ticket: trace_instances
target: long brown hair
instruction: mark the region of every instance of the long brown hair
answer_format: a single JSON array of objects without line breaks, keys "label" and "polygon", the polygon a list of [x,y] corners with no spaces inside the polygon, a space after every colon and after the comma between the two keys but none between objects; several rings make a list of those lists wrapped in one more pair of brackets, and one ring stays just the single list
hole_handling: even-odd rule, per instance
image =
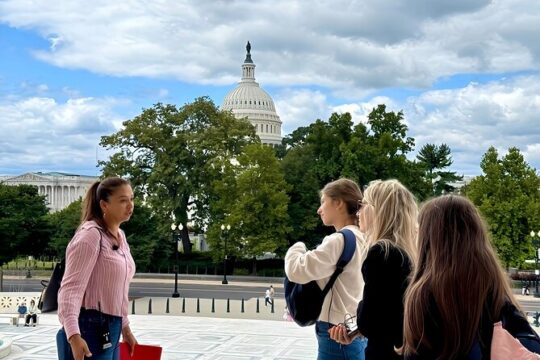
[{"label": "long brown hair", "polygon": [[110,197],[119,187],[130,184],[127,180],[117,177],[110,177],[103,180],[93,183],[86,193],[83,204],[81,219],[81,224],[87,221],[95,221],[100,227],[106,231],[108,231],[103,218],[103,213],[100,204],[100,200],[108,201]]},{"label": "long brown hair", "polygon": [[334,200],[341,200],[345,205],[348,214],[355,224],[357,224],[356,214],[358,210],[359,202],[362,201],[363,197],[361,190],[357,183],[352,180],[345,178],[341,178],[325,185],[320,193]]},{"label": "long brown hair", "polygon": [[420,212],[418,241],[419,247],[419,260],[411,282],[405,296],[404,339],[403,352],[407,355],[415,354],[419,348],[433,348],[433,334],[427,333],[424,324],[430,320],[433,300],[440,315],[443,347],[437,359],[457,359],[469,353],[477,336],[484,307],[487,305],[491,319],[498,320],[504,304],[508,301],[517,304],[512,294],[508,279],[501,266],[489,239],[486,227],[477,209],[469,200],[460,196],[448,195],[433,199],[425,204]]}]

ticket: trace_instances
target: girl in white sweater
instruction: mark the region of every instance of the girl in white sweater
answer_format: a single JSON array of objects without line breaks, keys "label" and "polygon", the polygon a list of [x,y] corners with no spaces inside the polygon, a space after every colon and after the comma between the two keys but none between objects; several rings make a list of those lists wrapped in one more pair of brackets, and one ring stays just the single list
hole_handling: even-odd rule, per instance
[{"label": "girl in white sweater", "polygon": [[[321,204],[317,212],[325,226],[333,226],[337,232],[343,229],[350,229],[356,236],[356,248],[354,256],[337,279],[333,287],[324,300],[321,313],[316,324],[316,334],[318,342],[318,360],[340,359],[353,360],[363,360],[367,340],[358,338],[348,345],[340,345],[329,337],[328,330],[336,324],[343,323],[348,314],[356,314],[357,305],[362,297],[364,283],[360,269],[366,250],[366,242],[358,227],[356,214],[362,198],[361,190],[354,181],[347,179],[339,179],[326,185],[321,192]],[[304,243],[300,242],[293,245],[288,251],[285,258],[285,271],[288,278],[294,282],[303,284],[316,280],[321,290],[325,287],[336,268],[336,264],[344,248],[344,238],[339,232],[325,237],[320,245],[314,250],[308,251]]]}]

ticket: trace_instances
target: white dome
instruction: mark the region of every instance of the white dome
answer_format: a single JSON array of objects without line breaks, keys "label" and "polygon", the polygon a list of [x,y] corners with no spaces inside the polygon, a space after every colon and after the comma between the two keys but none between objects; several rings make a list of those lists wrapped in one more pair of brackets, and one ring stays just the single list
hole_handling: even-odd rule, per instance
[{"label": "white dome", "polygon": [[224,99],[222,106],[222,110],[232,110],[233,114],[238,118],[247,118],[254,126],[257,134],[260,138],[262,143],[276,145],[281,143],[281,121],[276,112],[273,100],[267,92],[263,90],[255,80],[254,72],[255,66],[252,61],[250,51],[251,47],[248,41],[246,60],[242,66],[243,74],[242,78],[237,87],[228,93]]}]

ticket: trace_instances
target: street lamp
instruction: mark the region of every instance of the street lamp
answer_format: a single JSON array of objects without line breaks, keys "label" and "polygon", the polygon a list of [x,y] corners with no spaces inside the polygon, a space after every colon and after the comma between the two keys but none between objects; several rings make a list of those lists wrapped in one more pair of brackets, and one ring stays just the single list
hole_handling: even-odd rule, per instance
[{"label": "street lamp", "polygon": [[176,233],[176,231],[177,227],[180,232],[181,232],[183,228],[183,226],[181,223],[177,226],[175,223],[171,224],[172,236],[173,244],[175,244],[175,250],[174,248],[175,256],[175,284],[174,291],[172,295],[173,298],[177,298],[181,296],[180,295],[178,291],[178,267],[179,269],[178,262],[178,237]]},{"label": "street lamp", "polygon": [[534,244],[536,248],[535,255],[535,292],[534,297],[540,297],[538,276],[540,272],[538,268],[538,262],[540,259],[540,247],[539,249],[540,242],[539,240],[535,240],[535,236],[538,236],[540,239],[540,232],[539,230],[536,234],[535,231],[530,231],[530,235],[533,239],[532,243]]},{"label": "street lamp", "polygon": [[231,228],[232,227],[229,225],[223,225],[222,223],[221,228],[221,235],[223,239],[224,237],[224,245],[225,243],[224,250],[224,257],[223,268],[224,276],[222,282],[222,284],[228,284],[227,278],[226,276],[227,268],[226,270],[227,252],[227,240],[228,236],[224,235],[225,228],[228,232]]}]

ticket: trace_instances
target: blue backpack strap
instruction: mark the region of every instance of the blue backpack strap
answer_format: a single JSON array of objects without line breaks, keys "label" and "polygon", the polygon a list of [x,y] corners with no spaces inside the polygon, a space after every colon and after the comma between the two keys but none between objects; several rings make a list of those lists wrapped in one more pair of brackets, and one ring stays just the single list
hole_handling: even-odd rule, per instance
[{"label": "blue backpack strap", "polygon": [[336,266],[337,268],[341,268],[341,272],[343,269],[350,261],[354,255],[356,248],[356,237],[352,231],[348,229],[343,229],[339,232],[344,236],[345,241],[344,248]]},{"label": "blue backpack strap", "polygon": [[343,229],[339,231],[344,237],[344,248],[340,257],[336,265],[336,269],[332,275],[329,281],[325,287],[323,291],[323,298],[328,293],[334,284],[337,278],[343,271],[345,267],[350,261],[354,255],[356,248],[356,237],[352,231],[348,229]]}]

